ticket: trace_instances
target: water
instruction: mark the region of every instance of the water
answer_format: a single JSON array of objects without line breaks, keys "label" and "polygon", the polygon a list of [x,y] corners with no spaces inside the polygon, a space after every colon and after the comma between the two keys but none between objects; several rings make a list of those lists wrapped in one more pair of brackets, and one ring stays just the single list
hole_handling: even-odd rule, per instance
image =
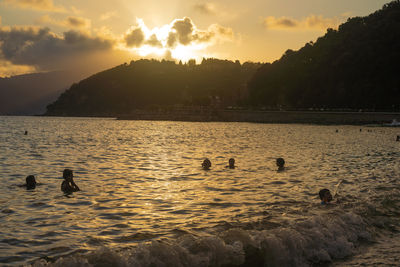
[{"label": "water", "polygon": [[[400,164],[400,143],[394,141],[400,130],[393,128],[372,128],[349,126],[282,125],[239,123],[217,123],[122,121],[107,119],[20,117],[0,117],[0,205],[0,265],[69,266],[81,265],[124,266],[287,266],[397,264],[400,257],[399,245]],[[64,168],[73,168],[75,180],[82,190],[66,197],[60,190]],[[340,204],[327,207],[319,204],[318,191],[322,188],[330,188],[332,192],[342,179],[339,189]],[[34,190],[27,190],[16,185],[23,184],[27,174],[34,174],[41,185]],[[275,160],[278,156],[285,158],[287,169],[281,173],[276,171]],[[199,165],[206,156],[213,164],[210,171],[203,171]],[[230,157],[235,157],[237,168],[232,170],[225,168]]]}]

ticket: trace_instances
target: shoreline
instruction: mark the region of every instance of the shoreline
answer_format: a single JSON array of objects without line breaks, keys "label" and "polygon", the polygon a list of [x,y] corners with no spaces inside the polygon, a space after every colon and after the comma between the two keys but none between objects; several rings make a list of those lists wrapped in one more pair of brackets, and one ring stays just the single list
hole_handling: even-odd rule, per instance
[{"label": "shoreline", "polygon": [[117,120],[146,120],[169,121],[207,122],[241,122],[264,123],[291,124],[289,123],[302,124],[333,125],[369,125],[390,126],[385,124],[389,124],[395,119],[400,122],[400,112],[350,112],[328,111],[254,111],[232,110],[218,110],[180,111],[173,110],[171,111],[136,111],[130,114],[117,116]]}]

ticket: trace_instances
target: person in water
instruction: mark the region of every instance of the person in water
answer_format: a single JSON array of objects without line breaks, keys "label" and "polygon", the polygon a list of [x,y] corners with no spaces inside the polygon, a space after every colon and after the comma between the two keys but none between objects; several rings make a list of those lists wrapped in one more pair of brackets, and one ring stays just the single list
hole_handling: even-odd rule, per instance
[{"label": "person in water", "polygon": [[26,178],[26,185],[25,183],[26,189],[30,190],[28,189],[35,189],[37,184],[36,180],[34,175],[28,175]]},{"label": "person in water", "polygon": [[232,169],[236,168],[235,167],[235,159],[234,158],[230,158],[228,162],[229,166],[228,164],[227,168]]},{"label": "person in water", "polygon": [[321,189],[319,192],[319,196],[321,200],[321,204],[324,205],[329,204],[333,199],[332,194],[331,194],[329,189]]},{"label": "person in water", "polygon": [[282,158],[277,158],[276,160],[276,164],[278,167],[278,171],[280,171],[284,170],[285,160]]},{"label": "person in water", "polygon": [[203,161],[202,166],[202,168],[205,170],[209,170],[211,166],[212,165],[210,160],[207,158]]},{"label": "person in water", "polygon": [[63,174],[63,175],[64,180],[61,185],[61,190],[66,193],[77,192],[75,191],[80,191],[79,187],[76,185],[73,179],[73,171],[69,169],[64,169]]}]

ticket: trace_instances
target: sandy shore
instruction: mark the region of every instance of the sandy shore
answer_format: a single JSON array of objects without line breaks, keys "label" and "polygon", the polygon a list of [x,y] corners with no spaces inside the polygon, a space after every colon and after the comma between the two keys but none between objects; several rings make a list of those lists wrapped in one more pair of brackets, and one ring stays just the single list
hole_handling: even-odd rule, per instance
[{"label": "sandy shore", "polygon": [[131,114],[119,116],[118,119],[123,120],[155,120],[178,121],[213,122],[245,122],[268,123],[289,123],[339,125],[381,125],[390,123],[395,119],[400,122],[400,113],[362,112],[330,112],[308,111],[254,111],[232,110],[199,110],[197,111],[136,111]]}]

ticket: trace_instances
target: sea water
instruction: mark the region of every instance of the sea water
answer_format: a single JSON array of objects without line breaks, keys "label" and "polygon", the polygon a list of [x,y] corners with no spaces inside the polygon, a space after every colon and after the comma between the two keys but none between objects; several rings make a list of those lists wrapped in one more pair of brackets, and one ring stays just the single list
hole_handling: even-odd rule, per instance
[{"label": "sea water", "polygon": [[[400,257],[399,217],[400,191],[400,143],[394,140],[400,129],[379,127],[230,123],[163,122],[153,121],[121,121],[110,119],[26,117],[0,117],[0,265],[68,266],[288,266],[398,264]],[[66,196],[61,192],[62,172],[66,167],[74,170],[74,180],[82,190]],[[321,205],[317,192],[323,188],[338,190],[337,198],[341,201],[336,205]],[[31,173],[40,184],[34,191],[19,187]],[[286,160],[286,170],[278,172],[275,161],[279,156]],[[210,171],[201,170],[201,163],[207,156],[213,163]],[[235,157],[237,167],[233,169],[226,168],[230,157]]]}]

